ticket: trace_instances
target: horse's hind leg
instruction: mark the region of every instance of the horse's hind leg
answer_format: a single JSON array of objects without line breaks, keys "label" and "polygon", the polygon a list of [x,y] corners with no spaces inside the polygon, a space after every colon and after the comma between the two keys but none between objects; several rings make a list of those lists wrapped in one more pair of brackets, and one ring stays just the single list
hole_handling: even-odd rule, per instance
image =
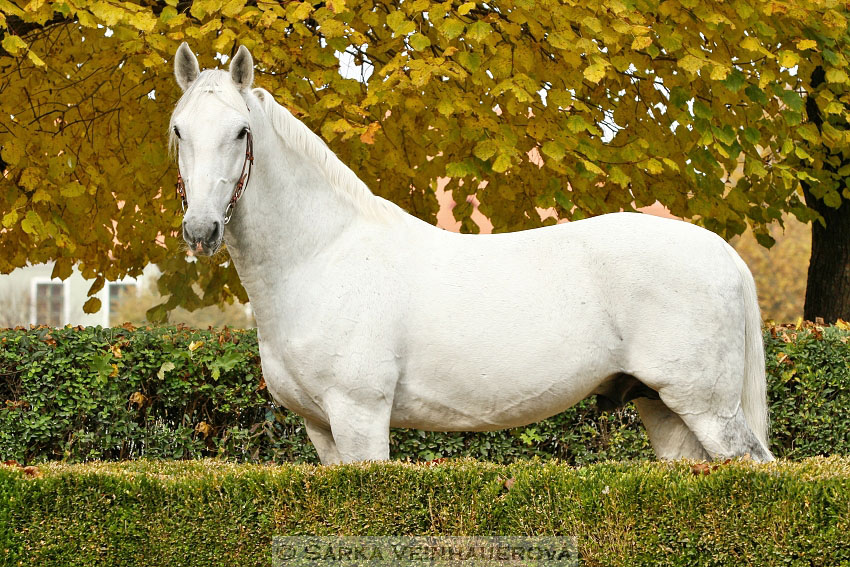
[{"label": "horse's hind leg", "polygon": [[633,346],[634,357],[630,365],[630,373],[652,390],[656,391],[666,407],[680,418],[712,459],[724,459],[748,456],[759,461],[774,460],[768,449],[762,444],[748,424],[742,409],[743,375],[746,369],[743,332],[736,336],[732,329],[724,327],[718,320],[714,328],[706,324],[705,336],[715,338],[697,343],[675,331],[671,326],[652,335],[652,342],[636,342]]},{"label": "horse's hind leg", "polygon": [[658,458],[664,460],[674,460],[683,458],[695,460],[708,460],[710,456],[694,434],[676,413],[672,411],[660,400],[653,400],[645,398],[639,398],[634,400],[642,421],[646,429],[651,443]]},{"label": "horse's hind leg", "polygon": [[714,459],[723,459],[748,456],[755,460],[764,462],[774,460],[770,452],[758,439],[750,428],[739,403],[735,409],[721,407],[711,408],[699,413],[686,413],[684,409],[679,414],[683,420],[694,433],[700,442]]},{"label": "horse's hind leg", "polygon": [[668,408],[677,415],[692,432],[703,448],[713,459],[724,459],[748,456],[757,461],[772,461],[773,457],[765,446],[759,440],[748,425],[741,406],[740,389],[735,380],[712,380],[713,386],[697,388],[692,384],[670,384],[658,390],[661,399]]}]

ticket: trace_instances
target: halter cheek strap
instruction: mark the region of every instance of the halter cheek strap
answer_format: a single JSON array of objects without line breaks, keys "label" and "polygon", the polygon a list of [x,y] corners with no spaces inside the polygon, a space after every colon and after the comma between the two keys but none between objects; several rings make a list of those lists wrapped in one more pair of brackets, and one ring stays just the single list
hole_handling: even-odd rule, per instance
[{"label": "halter cheek strap", "polygon": [[[253,137],[249,128],[246,134],[246,148],[245,157],[239,179],[235,186],[230,200],[226,208],[224,216],[224,225],[228,224],[232,216],[234,210],[237,203],[244,193],[249,181],[254,161],[253,146]],[[188,206],[186,194],[185,184],[179,170],[179,162],[176,186],[176,190],[181,199],[182,208],[184,213]]]},{"label": "halter cheek strap", "polygon": [[239,179],[234,189],[234,191],[225,211],[224,224],[228,224],[232,216],[233,211],[238,201],[244,193],[249,180],[254,160],[253,149],[253,140],[250,128],[246,134],[246,153]]}]

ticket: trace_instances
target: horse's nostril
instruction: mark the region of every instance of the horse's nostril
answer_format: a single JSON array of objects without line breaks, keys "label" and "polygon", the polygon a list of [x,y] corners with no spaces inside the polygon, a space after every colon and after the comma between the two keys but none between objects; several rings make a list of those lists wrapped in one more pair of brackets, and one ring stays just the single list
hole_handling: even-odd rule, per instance
[{"label": "horse's nostril", "polygon": [[218,221],[213,221],[213,228],[209,238],[209,242],[217,242],[219,238],[220,234],[221,223]]}]

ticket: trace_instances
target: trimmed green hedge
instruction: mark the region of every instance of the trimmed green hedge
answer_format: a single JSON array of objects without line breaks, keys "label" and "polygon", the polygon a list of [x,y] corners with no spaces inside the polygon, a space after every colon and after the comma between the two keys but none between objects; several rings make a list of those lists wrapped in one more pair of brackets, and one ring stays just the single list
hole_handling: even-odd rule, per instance
[{"label": "trimmed green hedge", "polygon": [[[303,429],[300,417],[274,406],[262,381],[255,331],[212,330],[202,331],[180,327],[148,328],[73,328],[0,330],[0,461],[13,460],[24,463],[149,458],[187,459],[217,457],[246,462],[317,462],[316,454]],[[850,331],[809,325],[800,330],[793,327],[771,327],[765,330],[772,425],[772,449],[777,456],[796,458],[828,454],[850,455]],[[504,432],[472,433],[436,433],[413,430],[393,430],[391,452],[393,459],[425,460],[465,456],[502,463],[530,457],[557,458],[572,464],[653,457],[645,432],[632,406],[607,414],[599,412],[591,398],[549,420]]]},{"label": "trimmed green hedge", "polygon": [[271,564],[271,537],[278,535],[542,535],[575,537],[583,565],[594,566],[774,566],[778,565],[833,566],[850,564],[850,458],[833,457],[759,464],[748,462],[713,465],[708,475],[689,463],[602,463],[577,469],[554,462],[520,462],[509,465],[458,461],[435,466],[381,463],[327,467],[292,464],[277,466],[226,463],[219,460],[180,462],[143,461],[76,465],[49,463],[30,477],[17,467],[0,467],[0,564],[81,567],[93,565],[126,566],[266,566]]}]

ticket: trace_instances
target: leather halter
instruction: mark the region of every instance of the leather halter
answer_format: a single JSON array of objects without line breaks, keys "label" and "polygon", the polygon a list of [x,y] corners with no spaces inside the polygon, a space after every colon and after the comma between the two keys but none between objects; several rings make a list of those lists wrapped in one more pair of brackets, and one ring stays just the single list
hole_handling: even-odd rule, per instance
[{"label": "leather halter", "polygon": [[[225,211],[224,220],[224,225],[228,224],[232,216],[236,204],[243,194],[249,181],[254,160],[253,147],[253,139],[250,129],[247,129],[246,136],[246,150],[245,157],[239,179],[235,186],[230,200]],[[184,181],[177,164],[178,171],[176,187],[177,192],[181,199],[182,206],[184,213],[188,206]]]}]

